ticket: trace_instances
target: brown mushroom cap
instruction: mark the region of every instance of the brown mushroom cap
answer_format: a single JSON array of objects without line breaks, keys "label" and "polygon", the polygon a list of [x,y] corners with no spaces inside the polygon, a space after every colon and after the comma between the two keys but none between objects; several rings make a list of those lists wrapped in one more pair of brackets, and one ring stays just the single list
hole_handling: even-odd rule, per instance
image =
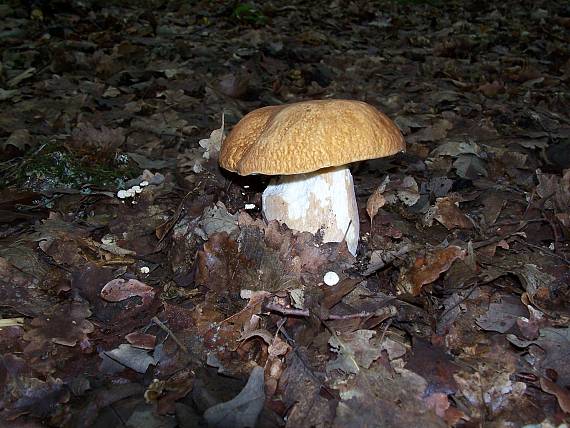
[{"label": "brown mushroom cap", "polygon": [[287,175],[311,172],[327,167],[338,166],[358,161],[388,156],[405,150],[405,142],[398,128],[389,118],[372,106],[363,102],[350,100],[314,100],[290,104],[265,107],[251,112],[242,118],[223,143],[219,159],[220,165],[224,168],[242,175],[256,174],[277,175]]}]

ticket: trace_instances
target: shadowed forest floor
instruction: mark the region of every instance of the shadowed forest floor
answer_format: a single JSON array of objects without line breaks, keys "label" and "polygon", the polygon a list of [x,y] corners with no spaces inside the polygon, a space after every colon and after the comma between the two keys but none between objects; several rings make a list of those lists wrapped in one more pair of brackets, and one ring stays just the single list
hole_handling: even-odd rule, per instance
[{"label": "shadowed forest floor", "polygon": [[[565,2],[381,1],[278,2],[35,0],[0,3],[0,426],[21,427],[331,427],[555,427],[569,421],[570,408],[570,115],[569,7]],[[392,118],[405,136],[407,153],[355,164],[352,168],[360,214],[360,245],[354,258],[343,243],[322,243],[320,238],[261,218],[261,194],[269,177],[241,177],[220,169],[216,160],[222,138],[244,114],[263,106],[327,97],[367,101]],[[326,272],[337,272],[341,281],[331,287],[322,280]]]}]

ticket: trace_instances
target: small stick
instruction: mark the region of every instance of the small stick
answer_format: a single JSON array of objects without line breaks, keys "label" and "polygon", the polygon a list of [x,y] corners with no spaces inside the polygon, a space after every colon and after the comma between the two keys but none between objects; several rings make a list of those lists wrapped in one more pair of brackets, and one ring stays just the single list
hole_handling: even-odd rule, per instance
[{"label": "small stick", "polygon": [[382,316],[381,315],[373,312],[369,312],[363,311],[361,312],[352,314],[340,315],[336,315],[332,314],[325,320],[344,320],[360,318],[369,318],[378,316]]},{"label": "small stick", "polygon": [[276,312],[285,315],[307,317],[310,315],[309,310],[305,309],[301,310],[301,309],[288,308],[272,303],[268,303],[264,305],[265,309],[272,312]]},{"label": "small stick", "polygon": [[170,336],[181,349],[184,353],[189,353],[186,349],[184,345],[182,343],[172,331],[161,321],[155,316],[151,320],[156,324]]},{"label": "small stick", "polygon": [[[397,309],[391,305],[374,312],[369,312],[363,311],[355,314],[337,315],[332,314],[327,317],[326,320],[344,320],[360,318],[385,317],[395,316]],[[276,312],[285,315],[307,317],[311,314],[307,309],[300,310],[302,309],[287,308],[277,304],[267,303],[264,307],[267,311]]]}]

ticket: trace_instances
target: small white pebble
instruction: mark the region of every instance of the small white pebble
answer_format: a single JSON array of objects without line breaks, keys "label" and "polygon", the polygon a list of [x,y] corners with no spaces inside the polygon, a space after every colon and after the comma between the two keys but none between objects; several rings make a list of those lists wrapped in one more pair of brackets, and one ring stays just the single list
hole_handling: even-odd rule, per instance
[{"label": "small white pebble", "polygon": [[254,204],[245,204],[245,209],[248,210],[255,209],[256,207],[256,205]]},{"label": "small white pebble", "polygon": [[244,185],[243,188],[245,189],[249,189],[250,186],[248,185]]},{"label": "small white pebble", "polygon": [[144,180],[140,182],[139,185],[141,187],[145,187],[149,185],[149,182],[145,180]]},{"label": "small white pebble", "polygon": [[117,193],[117,197],[121,199],[124,199],[128,197],[127,195],[127,191],[125,190],[119,190]]},{"label": "small white pebble", "polygon": [[132,187],[132,190],[136,193],[140,193],[142,192],[142,188],[140,186],[136,185]]},{"label": "small white pebble", "polygon": [[144,274],[148,274],[150,271],[149,267],[145,266],[143,266],[140,268],[140,272]]},{"label": "small white pebble", "polygon": [[324,276],[324,281],[326,285],[332,286],[336,285],[339,281],[340,279],[337,273],[336,273],[332,271],[328,271]]},{"label": "small white pebble", "polygon": [[136,192],[131,188],[126,191],[127,197],[131,197],[135,196]]}]

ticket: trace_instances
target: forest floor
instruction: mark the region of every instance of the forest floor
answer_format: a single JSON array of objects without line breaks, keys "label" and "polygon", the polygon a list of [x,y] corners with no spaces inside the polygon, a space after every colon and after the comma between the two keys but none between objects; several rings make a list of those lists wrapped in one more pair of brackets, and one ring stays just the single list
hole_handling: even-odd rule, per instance
[{"label": "forest floor", "polygon": [[[250,427],[480,427],[559,426],[570,419],[570,69],[569,50],[570,6],[560,1],[305,1],[243,3],[227,1],[12,1],[0,6],[0,426],[21,427]],[[219,169],[216,158],[222,138],[245,113],[263,106],[327,97],[365,100],[392,118],[405,136],[407,153],[352,166],[360,214],[360,245],[354,258],[343,243],[321,243],[319,237],[262,220],[261,195],[269,177],[241,177]],[[335,286],[323,284],[324,273],[333,271],[341,278]]]}]

